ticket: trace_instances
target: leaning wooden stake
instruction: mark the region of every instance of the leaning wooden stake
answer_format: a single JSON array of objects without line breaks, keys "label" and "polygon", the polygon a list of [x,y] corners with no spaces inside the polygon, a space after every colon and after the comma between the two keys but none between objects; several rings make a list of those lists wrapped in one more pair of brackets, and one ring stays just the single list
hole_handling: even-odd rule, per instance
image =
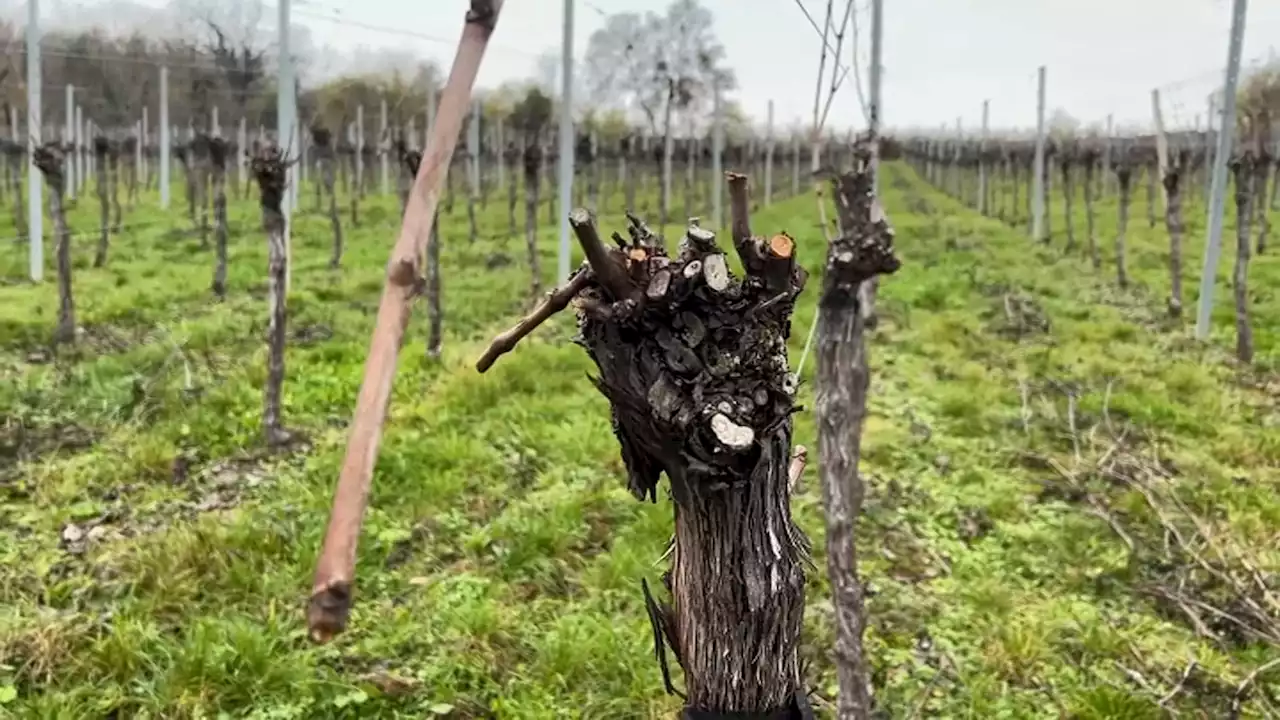
[{"label": "leaning wooden stake", "polygon": [[799,655],[808,541],[790,517],[792,415],[795,411],[796,382],[787,365],[786,344],[794,302],[807,275],[795,261],[795,241],[783,232],[768,239],[750,235],[744,177],[732,176],[734,245],[747,276],[734,278],[714,233],[692,224],[675,255],[670,257],[662,239],[632,215],[627,238],[614,232],[615,247],[606,247],[588,210],[576,209],[568,218],[587,259],[567,285],[551,293],[533,313],[497,339],[476,365],[481,372],[551,315],[576,300],[580,340],[600,372],[595,384],[609,401],[631,493],[638,499],[656,501],[658,480],[665,472],[675,506],[673,568],[663,577],[672,604],[659,603],[642,583],[655,641],[655,650],[669,692],[675,692],[667,668],[667,648],[685,670],[687,719],[750,712],[742,717],[809,717]]},{"label": "leaning wooden stake", "polygon": [[74,342],[76,333],[74,301],[72,287],[72,268],[69,230],[63,205],[63,195],[65,188],[64,155],[57,143],[51,142],[35,149],[32,158],[33,163],[41,172],[49,188],[49,208],[54,227],[59,299],[58,323],[53,338],[55,344]]},{"label": "leaning wooden stake", "polygon": [[359,533],[368,498],[370,482],[393,383],[397,359],[413,301],[420,284],[422,258],[433,225],[444,173],[452,158],[479,66],[504,0],[471,0],[464,29],[421,167],[414,183],[401,230],[387,267],[387,280],[381,301],[327,531],[318,562],[308,612],[309,635],[316,641],[327,641],[344,629],[353,598],[355,559]]},{"label": "leaning wooden stake", "polygon": [[272,446],[285,444],[290,438],[282,423],[282,394],[287,323],[286,298],[287,257],[285,251],[285,222],[282,210],[282,202],[286,187],[286,173],[288,161],[277,146],[267,146],[252,161],[251,170],[260,187],[263,226],[267,233],[268,249],[268,302],[269,306],[267,379],[264,388],[263,430],[267,444]]},{"label": "leaning wooden stake", "polygon": [[893,233],[874,190],[870,151],[859,145],[854,170],[833,179],[833,193],[842,233],[830,243],[819,308],[815,413],[817,417],[819,469],[825,506],[827,562],[835,609],[837,677],[840,690],[837,717],[864,720],[871,717],[870,673],[862,645],[865,617],[862,586],[858,577],[855,529],[865,491],[858,467],[869,380],[859,288],[870,278],[895,272],[900,264],[893,251]]}]

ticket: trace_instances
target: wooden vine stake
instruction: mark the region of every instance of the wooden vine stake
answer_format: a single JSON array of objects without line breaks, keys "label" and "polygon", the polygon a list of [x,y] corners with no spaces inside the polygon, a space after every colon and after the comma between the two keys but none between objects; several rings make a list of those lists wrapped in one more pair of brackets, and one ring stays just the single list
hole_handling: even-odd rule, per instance
[{"label": "wooden vine stake", "polygon": [[675,513],[672,566],[663,578],[671,603],[656,601],[646,582],[641,582],[667,691],[676,692],[668,670],[668,648],[685,671],[685,718],[722,717],[735,712],[751,717],[810,717],[799,655],[808,541],[791,518],[790,489],[804,462],[801,451],[792,470],[792,415],[795,411],[796,378],[789,372],[786,347],[794,301],[805,285],[806,273],[795,261],[796,242],[784,232],[766,239],[750,233],[746,176],[729,173],[733,244],[746,276],[735,278],[713,233],[691,222],[674,256],[639,218],[629,214],[628,238],[613,232],[614,246],[606,246],[588,210],[573,210],[569,221],[587,259],[565,286],[551,292],[529,316],[496,339],[476,364],[481,373],[552,315],[574,303],[581,344],[598,369],[595,385],[608,400],[630,491],[638,499],[656,501],[659,476],[667,475]]},{"label": "wooden vine stake", "polygon": [[421,167],[415,179],[399,235],[387,266],[387,279],[381,301],[325,539],[319,556],[308,611],[308,627],[313,641],[325,642],[344,629],[353,598],[356,550],[378,448],[392,388],[397,359],[414,297],[419,292],[422,259],[431,233],[445,172],[452,158],[478,70],[504,0],[471,0],[463,31]]},{"label": "wooden vine stake", "polygon": [[866,325],[859,288],[871,278],[895,272],[900,264],[893,251],[894,233],[875,194],[871,151],[865,139],[855,147],[855,169],[831,179],[841,233],[829,244],[817,331],[817,375],[815,408],[818,431],[819,468],[826,516],[826,554],[836,619],[836,660],[839,691],[837,717],[864,720],[871,718],[870,674],[862,646],[865,618],[862,584],[858,578],[855,528],[865,491],[858,469],[869,377],[864,335]]}]

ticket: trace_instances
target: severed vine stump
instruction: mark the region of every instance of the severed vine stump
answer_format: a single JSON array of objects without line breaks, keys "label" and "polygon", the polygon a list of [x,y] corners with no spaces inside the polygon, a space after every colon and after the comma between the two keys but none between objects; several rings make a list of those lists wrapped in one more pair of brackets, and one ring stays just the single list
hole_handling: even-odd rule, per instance
[{"label": "severed vine stump", "polygon": [[811,717],[801,674],[799,651],[809,542],[790,517],[790,467],[796,380],[788,368],[786,345],[795,298],[804,288],[807,273],[795,263],[795,241],[784,232],[767,239],[750,234],[746,177],[730,173],[734,246],[747,272],[744,278],[734,277],[714,234],[692,222],[674,255],[669,255],[662,238],[629,213],[628,238],[613,232],[614,247],[605,247],[589,212],[574,209],[569,220],[588,260],[564,286],[554,291],[525,319],[495,340],[476,365],[481,373],[548,317],[574,303],[577,311],[580,343],[600,371],[593,383],[607,398],[633,496],[656,501],[659,476],[667,474],[674,503],[675,525],[671,568],[663,577],[673,603],[660,604],[642,584],[655,639],[655,650],[669,692],[676,692],[668,674],[666,647],[685,671],[685,718],[739,717],[762,718]]},{"label": "severed vine stump", "polygon": [[267,376],[264,390],[263,433],[268,446],[285,445],[291,438],[282,421],[282,399],[287,326],[286,279],[288,270],[285,243],[285,222],[281,207],[286,189],[288,160],[279,148],[272,145],[260,150],[251,162],[251,171],[259,186],[263,225],[268,241],[268,285]]}]

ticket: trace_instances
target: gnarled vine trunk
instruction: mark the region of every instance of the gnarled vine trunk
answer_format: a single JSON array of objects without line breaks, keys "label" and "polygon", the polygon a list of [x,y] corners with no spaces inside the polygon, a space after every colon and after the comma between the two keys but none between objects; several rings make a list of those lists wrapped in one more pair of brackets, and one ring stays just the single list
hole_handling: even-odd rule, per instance
[{"label": "gnarled vine trunk", "polygon": [[[443,330],[443,313],[441,299],[440,247],[439,224],[439,209],[437,205],[432,222],[430,239],[426,249],[425,280],[425,291],[428,308],[428,318],[427,357],[433,360],[440,359],[442,352]],[[403,163],[409,175],[411,184],[418,174],[422,158],[422,152],[414,150],[405,153]]]},{"label": "gnarled vine trunk", "polygon": [[1100,246],[1097,240],[1095,208],[1094,201],[1097,188],[1094,178],[1099,156],[1095,150],[1090,150],[1084,161],[1084,177],[1082,190],[1086,213],[1086,228],[1088,248],[1091,263],[1095,270],[1101,270],[1101,259]]},{"label": "gnarled vine trunk", "polygon": [[540,263],[537,245],[537,215],[541,167],[543,162],[542,147],[536,142],[531,142],[526,145],[523,158],[526,201],[525,234],[527,254],[530,272],[530,297],[537,297],[541,290],[541,276]]},{"label": "gnarled vine trunk", "polygon": [[285,223],[281,207],[286,181],[286,160],[278,147],[267,146],[252,161],[252,172],[259,185],[263,226],[266,232],[268,245],[268,318],[267,342],[268,346],[267,375],[264,389],[263,430],[266,443],[272,446],[283,444],[290,438],[282,423],[282,391],[285,371],[284,360],[286,344],[287,320],[285,285],[287,270],[284,235]]},{"label": "gnarled vine trunk", "polygon": [[870,153],[861,150],[853,172],[833,178],[833,191],[841,233],[829,246],[822,294],[819,305],[815,412],[818,426],[818,447],[827,530],[826,539],[828,574],[831,581],[837,637],[835,651],[839,688],[838,717],[869,720],[872,708],[869,668],[862,645],[865,617],[862,585],[858,577],[855,529],[865,491],[858,468],[869,375],[864,337],[865,321],[859,304],[864,300],[860,289],[875,277],[896,271],[900,264],[893,253],[893,232],[875,195]]},{"label": "gnarled vine trunk", "polygon": [[1117,270],[1117,281],[1120,287],[1124,288],[1128,286],[1128,279],[1126,267],[1126,235],[1129,217],[1132,185],[1132,170],[1128,165],[1122,164],[1116,167],[1116,173],[1119,186],[1119,201],[1117,234],[1115,240],[1115,246]]},{"label": "gnarled vine trunk", "polygon": [[56,143],[48,143],[34,151],[33,163],[41,172],[49,189],[49,207],[54,229],[59,301],[58,321],[53,337],[54,344],[75,342],[76,334],[75,310],[72,283],[72,269],[69,227],[66,220],[63,202],[65,188],[64,157],[63,152]]},{"label": "gnarled vine trunk", "polygon": [[1266,132],[1267,141],[1259,143],[1260,147],[1259,156],[1255,164],[1255,176],[1256,190],[1253,204],[1257,215],[1258,231],[1256,246],[1256,254],[1261,255],[1265,253],[1268,245],[1268,239],[1271,227],[1268,215],[1268,187],[1271,174],[1272,158],[1269,149],[1269,132]]},{"label": "gnarled vine trunk", "polygon": [[200,239],[200,248],[209,248],[209,232],[208,185],[210,174],[210,136],[201,132],[194,136],[190,144],[192,182],[194,201],[197,205],[198,217],[197,222]]},{"label": "gnarled vine trunk", "polygon": [[1251,151],[1247,151],[1231,163],[1236,185],[1235,199],[1237,211],[1237,250],[1233,274],[1233,288],[1237,337],[1236,351],[1237,359],[1244,363],[1251,363],[1254,355],[1254,346],[1250,315],[1248,288],[1248,272],[1251,249],[1251,224],[1254,196],[1255,158]]},{"label": "gnarled vine trunk", "polygon": [[[512,173],[508,176],[507,189],[508,197],[507,210],[509,233],[509,237],[514,238],[518,233],[516,217],[516,210],[518,203],[518,187],[519,183],[514,173]],[[515,164],[515,152],[514,148],[509,148],[505,151],[507,155],[507,165],[514,168]]]},{"label": "gnarled vine trunk", "polygon": [[109,147],[108,157],[110,162],[110,192],[113,218],[112,223],[112,233],[120,234],[122,225],[122,208],[119,195],[119,188],[122,171],[121,166],[121,156],[118,144],[112,143]]},{"label": "gnarled vine trunk", "polygon": [[1075,190],[1074,186],[1073,169],[1074,159],[1068,154],[1064,154],[1060,161],[1064,201],[1064,228],[1066,235],[1065,251],[1069,253],[1075,251],[1076,241],[1074,232],[1073,213],[1073,204]]},{"label": "gnarled vine trunk", "polygon": [[794,300],[803,287],[806,273],[794,263],[795,242],[783,233],[768,240],[749,235],[745,180],[741,175],[741,213],[734,211],[734,242],[747,274],[735,279],[712,232],[690,225],[675,256],[669,256],[659,237],[633,215],[623,248],[606,248],[587,210],[573,210],[569,220],[589,261],[521,323],[497,339],[476,365],[482,371],[547,317],[577,299],[579,340],[600,372],[595,384],[610,402],[613,425],[633,496],[656,501],[659,476],[667,475],[675,508],[672,567],[663,579],[673,598],[670,605],[657,601],[642,582],[661,667],[666,677],[667,647],[686,671],[685,719],[751,712],[751,717],[808,711],[799,655],[808,541],[790,517],[789,468],[796,385],[787,365],[786,344]]},{"label": "gnarled vine trunk", "polygon": [[102,136],[96,136],[94,140],[94,149],[96,164],[95,173],[97,186],[96,190],[100,206],[100,229],[99,240],[94,261],[94,267],[102,267],[106,263],[109,245],[110,221],[110,204],[109,200],[110,186],[108,176],[108,140]]},{"label": "gnarled vine trunk", "polygon": [[1163,181],[1167,197],[1166,222],[1170,246],[1169,256],[1170,276],[1170,295],[1168,303],[1168,310],[1171,316],[1176,318],[1181,316],[1183,304],[1182,279],[1182,246],[1184,227],[1182,216],[1182,203],[1181,182],[1185,167],[1184,163],[1175,161],[1167,166]]},{"label": "gnarled vine trunk", "polygon": [[226,162],[231,149],[229,143],[221,138],[211,138],[208,143],[213,191],[213,223],[216,263],[212,289],[217,297],[221,298],[226,296],[226,286],[228,255],[227,199],[226,194]]}]

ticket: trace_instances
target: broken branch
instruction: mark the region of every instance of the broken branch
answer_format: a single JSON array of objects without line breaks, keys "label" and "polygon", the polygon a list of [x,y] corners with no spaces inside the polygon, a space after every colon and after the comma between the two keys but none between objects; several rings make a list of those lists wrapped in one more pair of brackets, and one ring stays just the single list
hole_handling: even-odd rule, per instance
[{"label": "broken branch", "polygon": [[600,284],[617,302],[633,296],[635,289],[622,263],[615,259],[615,255],[603,244],[589,211],[579,207],[569,213],[569,223],[584,253]]},{"label": "broken branch", "polygon": [[548,293],[534,310],[518,322],[515,326],[495,337],[476,364],[477,371],[484,374],[500,356],[510,351],[524,338],[553,315],[565,309],[568,305],[595,277],[589,266],[584,266],[570,278],[568,283]]},{"label": "broken branch", "polygon": [[730,200],[731,230],[732,241],[747,273],[752,274],[758,269],[760,254],[755,240],[751,234],[749,212],[749,197],[747,176],[728,171],[725,176],[728,186],[728,192]]}]

